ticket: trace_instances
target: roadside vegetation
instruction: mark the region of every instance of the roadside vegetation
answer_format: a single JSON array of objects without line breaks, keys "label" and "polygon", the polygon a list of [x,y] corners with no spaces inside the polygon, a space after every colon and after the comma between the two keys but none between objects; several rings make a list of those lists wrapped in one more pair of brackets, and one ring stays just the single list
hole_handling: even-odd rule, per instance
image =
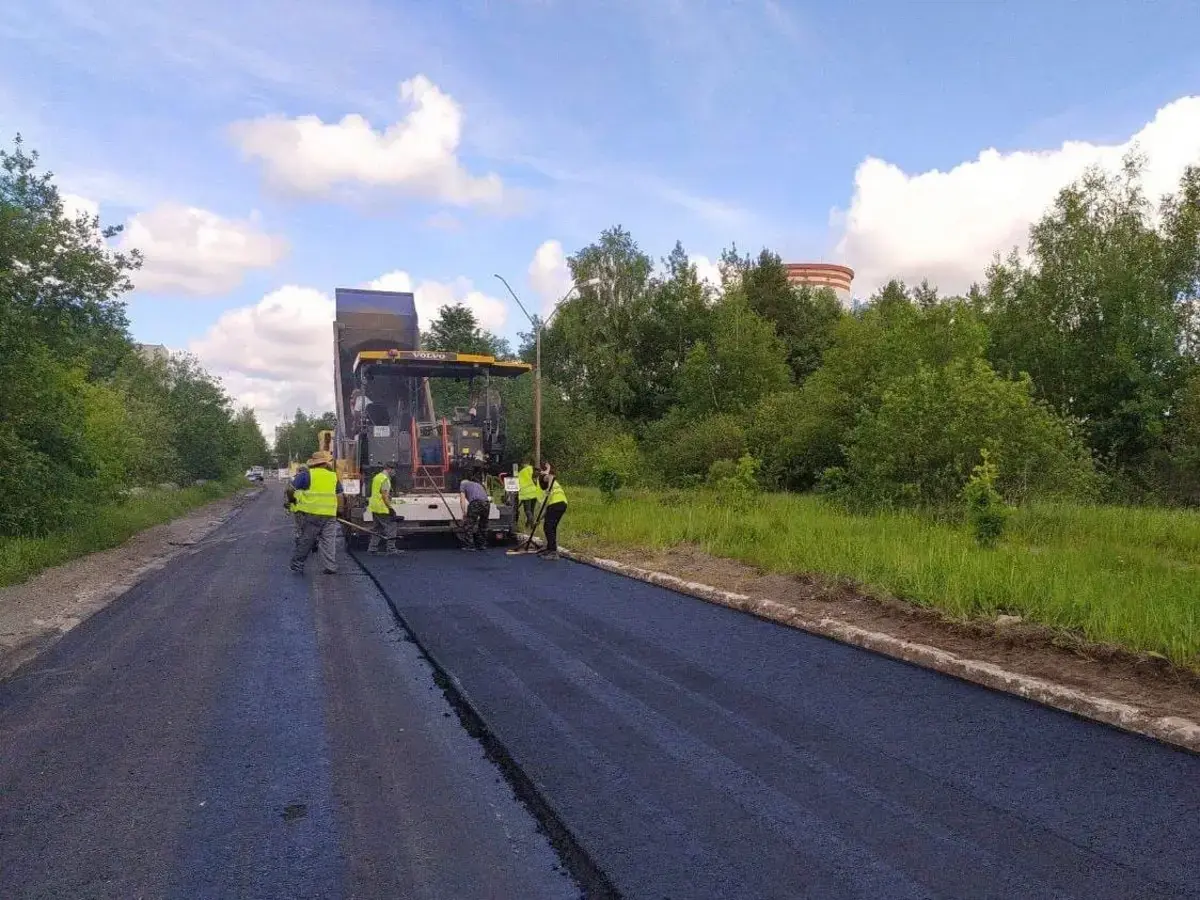
[{"label": "roadside vegetation", "polygon": [[0,536],[0,587],[24,582],[46,569],[84,555],[116,547],[145,529],[172,520],[206,504],[248,487],[240,475],[181,489],[153,489],[139,495],[101,504],[63,528],[39,537]]},{"label": "roadside vegetation", "polygon": [[763,494],[751,505],[729,504],[721,494],[706,491],[630,492],[611,503],[604,501],[598,489],[573,488],[569,514],[564,520],[562,539],[567,546],[600,554],[624,547],[659,551],[686,544],[778,574],[815,574],[841,579],[963,619],[1009,614],[1073,632],[1087,640],[1160,655],[1177,664],[1200,671],[1200,517],[1185,510],[1112,508],[1033,502],[1015,509],[1002,544],[993,549],[980,546],[967,526],[907,510],[855,513],[827,499],[811,495]]},{"label": "roadside vegetation", "polygon": [[[225,483],[251,465],[267,463],[268,447],[251,410],[235,408],[219,382],[184,353],[161,358],[141,353],[129,334],[123,299],[142,260],[136,252],[123,253],[110,242],[120,231],[85,213],[69,216],[50,174],[39,171],[36,153],[28,152],[18,138],[10,151],[0,151],[0,386],[0,539],[3,579],[113,542],[107,534],[128,536],[137,523],[150,524],[225,490]],[[122,500],[132,488],[177,485],[187,490]],[[200,480],[221,484],[191,487]]]}]

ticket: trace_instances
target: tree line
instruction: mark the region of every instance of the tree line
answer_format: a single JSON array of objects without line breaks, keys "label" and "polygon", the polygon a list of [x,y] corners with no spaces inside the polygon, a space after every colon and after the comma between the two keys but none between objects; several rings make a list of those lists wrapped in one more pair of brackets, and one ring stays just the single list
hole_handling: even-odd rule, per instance
[{"label": "tree line", "polygon": [[131,276],[143,262],[137,252],[118,252],[107,242],[121,231],[119,226],[103,227],[96,215],[67,214],[51,173],[39,170],[37,152],[27,151],[18,136],[11,150],[0,150],[0,385],[0,495],[0,535],[37,535],[62,527],[98,504],[122,497],[131,487],[221,479],[267,459],[267,444],[250,408],[236,409],[220,383],[187,354],[176,354],[165,359],[142,355],[130,335],[123,296],[132,289]]},{"label": "tree line", "polygon": [[[780,256],[768,250],[749,257],[732,248],[721,256],[722,287],[702,283],[680,244],[657,267],[624,228],[612,228],[568,259],[576,283],[600,279],[565,304],[542,338],[546,389],[542,452],[577,478],[686,486],[729,475],[736,460],[763,486],[796,491],[819,489],[865,504],[938,506],[956,500],[986,454],[1001,494],[1010,501],[1053,496],[1087,500],[1197,502],[1200,492],[1200,167],[1187,168],[1174,194],[1152,201],[1141,187],[1143,160],[1131,155],[1117,172],[1094,170],[1063,190],[1030,232],[1026,254],[999,255],[965,295],[942,296],[934,285],[891,281],[855,310],[846,310],[829,290],[789,284]],[[528,386],[510,391],[519,433],[528,441]],[[532,335],[524,335],[520,355],[532,361]]]}]

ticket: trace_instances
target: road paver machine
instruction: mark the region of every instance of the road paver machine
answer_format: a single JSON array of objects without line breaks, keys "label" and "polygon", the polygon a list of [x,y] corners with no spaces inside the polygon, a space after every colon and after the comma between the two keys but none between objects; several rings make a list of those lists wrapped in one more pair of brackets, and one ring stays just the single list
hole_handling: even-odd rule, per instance
[{"label": "road paver machine", "polygon": [[[334,354],[337,430],[320,434],[321,448],[333,452],[346,499],[347,519],[359,527],[370,522],[367,493],[373,477],[389,460],[398,464],[392,491],[392,507],[398,518],[398,534],[454,531],[460,516],[457,495],[462,475],[471,468],[480,468],[498,479],[500,502],[493,502],[489,517],[489,532],[510,538],[516,530],[516,496],[508,440],[503,402],[494,380],[518,377],[532,370],[527,363],[499,360],[491,356],[419,348],[419,326],[414,297],[412,293],[340,288],[335,293]],[[438,416],[431,382],[441,378],[467,382],[468,404]],[[358,544],[365,535],[347,527],[347,538]]]}]

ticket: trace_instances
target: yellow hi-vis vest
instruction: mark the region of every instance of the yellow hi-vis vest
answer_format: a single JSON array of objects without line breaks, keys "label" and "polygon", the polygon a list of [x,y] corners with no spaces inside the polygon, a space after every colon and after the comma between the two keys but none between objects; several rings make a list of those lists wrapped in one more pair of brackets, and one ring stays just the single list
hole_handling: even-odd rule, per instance
[{"label": "yellow hi-vis vest", "polygon": [[387,514],[392,511],[382,495],[382,491],[386,487],[390,493],[391,481],[386,471],[380,471],[372,478],[368,508],[373,514]]},{"label": "yellow hi-vis vest", "polygon": [[552,484],[549,492],[549,496],[546,505],[551,506],[561,503],[563,504],[567,503],[567,495],[560,482],[556,478]]},{"label": "yellow hi-vis vest", "polygon": [[335,472],[315,466],[309,470],[310,486],[307,490],[295,490],[296,500],[295,511],[312,515],[334,517],[337,513],[337,493],[338,478]]},{"label": "yellow hi-vis vest", "polygon": [[534,500],[539,500],[543,493],[541,489],[537,484],[534,478],[532,466],[526,465],[518,471],[519,493],[519,501]]}]

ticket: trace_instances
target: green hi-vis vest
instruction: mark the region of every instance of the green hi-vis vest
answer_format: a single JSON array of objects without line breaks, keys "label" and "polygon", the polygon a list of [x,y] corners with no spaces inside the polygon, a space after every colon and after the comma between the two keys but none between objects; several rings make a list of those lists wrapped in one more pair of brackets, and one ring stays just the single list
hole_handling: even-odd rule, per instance
[{"label": "green hi-vis vest", "polygon": [[525,466],[518,471],[519,493],[519,501],[534,500],[540,500],[542,491],[535,481],[532,466]]},{"label": "green hi-vis vest", "polygon": [[334,517],[337,513],[337,496],[336,491],[338,480],[337,474],[324,468],[314,467],[309,470],[310,486],[307,490],[295,490],[296,500],[295,511],[312,515]]},{"label": "green hi-vis vest", "polygon": [[385,487],[390,491],[391,487],[391,481],[386,471],[380,471],[372,478],[368,508],[373,514],[389,514],[391,510],[381,493]]},{"label": "green hi-vis vest", "polygon": [[556,478],[551,485],[548,499],[546,503],[547,506],[567,503],[567,495],[560,482]]}]

